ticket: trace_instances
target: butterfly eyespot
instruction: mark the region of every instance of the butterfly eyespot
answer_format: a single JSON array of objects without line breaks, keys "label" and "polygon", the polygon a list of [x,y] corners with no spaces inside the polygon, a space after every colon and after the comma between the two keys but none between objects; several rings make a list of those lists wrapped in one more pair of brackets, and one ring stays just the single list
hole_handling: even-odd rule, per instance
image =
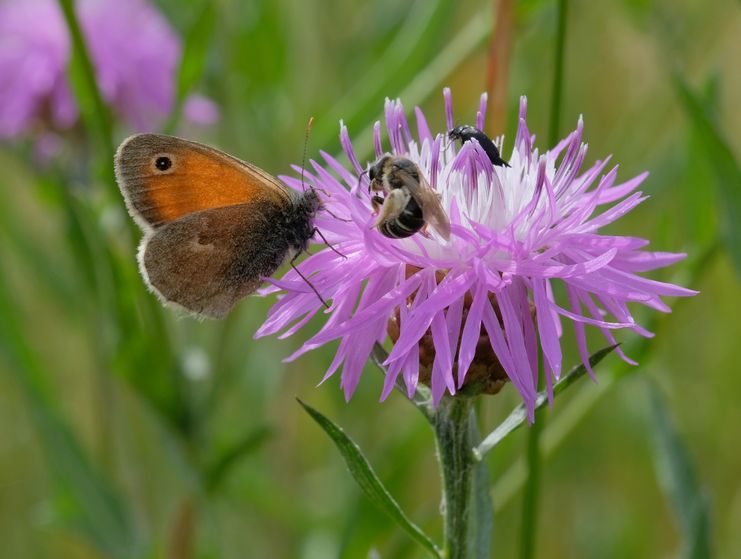
[{"label": "butterfly eyespot", "polygon": [[155,163],[155,167],[160,171],[165,171],[169,170],[172,166],[172,161],[170,157],[165,156],[161,156],[156,159]]}]

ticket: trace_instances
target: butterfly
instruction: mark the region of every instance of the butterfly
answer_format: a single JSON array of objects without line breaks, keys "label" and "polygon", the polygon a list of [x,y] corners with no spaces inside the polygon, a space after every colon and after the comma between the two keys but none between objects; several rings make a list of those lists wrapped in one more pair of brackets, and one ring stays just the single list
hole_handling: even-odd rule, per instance
[{"label": "butterfly", "polygon": [[139,134],[130,137],[121,144],[115,155],[115,175],[129,212],[144,234],[138,252],[139,269],[148,287],[163,301],[204,317],[219,318],[225,316],[238,301],[256,290],[264,278],[273,274],[282,263],[306,250],[316,230],[312,220],[323,205],[313,187],[298,193],[260,168],[203,144],[171,136],[155,134]]}]

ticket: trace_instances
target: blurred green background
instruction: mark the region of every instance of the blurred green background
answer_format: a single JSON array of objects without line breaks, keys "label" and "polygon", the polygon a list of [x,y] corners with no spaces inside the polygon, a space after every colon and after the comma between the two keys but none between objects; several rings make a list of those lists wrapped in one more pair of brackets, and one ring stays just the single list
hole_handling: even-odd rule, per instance
[{"label": "blurred green background", "polygon": [[[294,400],[297,395],[336,421],[357,441],[408,514],[439,540],[439,480],[429,425],[398,393],[379,405],[382,376],[370,365],[353,399],[345,404],[336,377],[316,389],[335,347],[322,348],[290,364],[281,363],[314,328],[287,340],[251,339],[272,301],[248,297],[224,322],[200,322],[163,309],[144,288],[136,270],[134,248],[138,239],[110,177],[109,160],[89,128],[75,157],[40,167],[24,143],[0,144],[0,556],[16,558],[168,557],[241,558],[423,557],[423,552],[361,495],[332,444]],[[688,251],[689,259],[652,277],[679,282],[702,292],[666,316],[638,315],[659,335],[644,345],[628,334],[619,338],[642,365],[627,369],[612,355],[598,367],[599,384],[584,380],[554,402],[543,437],[546,456],[538,545],[542,557],[741,557],[741,415],[739,237],[741,174],[741,71],[741,3],[728,0],[572,0],[568,11],[561,137],[584,115],[589,163],[612,152],[623,180],[650,169],[644,190],[653,197],[611,228],[612,232],[652,239],[653,250]],[[384,98],[401,96],[408,110],[420,104],[434,129],[444,129],[441,87],[451,86],[458,122],[472,121],[485,84],[495,2],[432,0],[267,0],[203,2],[155,2],[185,42],[183,87],[196,86],[218,103],[223,118],[211,128],[174,127],[179,133],[212,144],[279,175],[301,160],[307,118],[316,117],[308,155],[339,152],[338,121],[343,118],[365,161],[370,157],[370,125],[381,116]],[[518,96],[528,96],[528,123],[542,149],[547,136],[553,62],[555,6],[552,1],[515,1],[506,109],[505,154],[511,145]],[[488,458],[496,513],[492,557],[513,557],[517,550],[525,429],[516,432]],[[482,404],[481,429],[489,432],[520,401],[511,386]],[[710,543],[694,553],[685,547],[707,523]],[[565,336],[566,364],[578,362],[570,331]],[[131,132],[119,122],[113,130],[116,144]],[[589,344],[593,352],[605,343],[595,335]]]}]

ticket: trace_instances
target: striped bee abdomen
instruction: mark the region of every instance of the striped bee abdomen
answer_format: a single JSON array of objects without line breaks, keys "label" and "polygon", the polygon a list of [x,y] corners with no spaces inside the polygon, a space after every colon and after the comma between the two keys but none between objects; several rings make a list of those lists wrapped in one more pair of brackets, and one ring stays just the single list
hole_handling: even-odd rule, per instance
[{"label": "striped bee abdomen", "polygon": [[411,236],[420,230],[425,224],[423,217],[422,210],[414,198],[410,197],[406,205],[397,217],[380,223],[378,227],[380,232],[384,235],[391,238],[406,238]]}]

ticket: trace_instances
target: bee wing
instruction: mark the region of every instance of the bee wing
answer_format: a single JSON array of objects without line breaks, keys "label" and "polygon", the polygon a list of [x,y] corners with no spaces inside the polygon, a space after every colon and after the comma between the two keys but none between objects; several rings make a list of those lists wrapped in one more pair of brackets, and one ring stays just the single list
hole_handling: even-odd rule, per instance
[{"label": "bee wing", "polygon": [[446,241],[450,239],[450,221],[444,209],[441,204],[437,192],[429,185],[419,169],[417,171],[420,178],[419,182],[414,179],[411,175],[403,171],[398,174],[400,178],[412,196],[422,209],[423,219],[439,233]]}]

